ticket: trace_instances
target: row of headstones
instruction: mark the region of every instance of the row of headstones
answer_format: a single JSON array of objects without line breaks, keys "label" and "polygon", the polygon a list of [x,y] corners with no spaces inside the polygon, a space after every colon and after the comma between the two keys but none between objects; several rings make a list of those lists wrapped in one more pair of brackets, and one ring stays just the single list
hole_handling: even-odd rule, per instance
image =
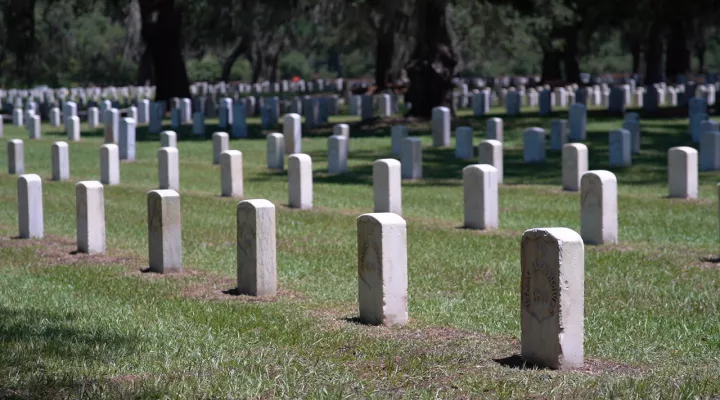
[{"label": "row of headstones", "polygon": [[[606,171],[592,171],[583,176],[585,192],[582,198],[582,236],[566,228],[530,229],[523,234],[521,250],[521,353],[526,362],[559,369],[569,369],[583,366],[584,266],[584,243],[613,242],[617,239],[616,184],[614,176]],[[406,221],[396,213],[374,213],[361,215],[357,221],[358,269],[358,299],[360,320],[369,324],[402,325],[407,323],[409,316],[407,300],[408,282],[408,265]],[[253,296],[275,296],[277,292],[277,271],[275,206],[267,200],[245,200],[237,205],[237,293]],[[182,272],[182,246],[180,196],[175,190],[153,190],[147,194],[149,266],[150,271],[161,273]],[[105,218],[103,185],[99,182],[86,181],[76,184],[76,209],[77,247],[79,252],[94,254],[105,252]],[[21,175],[18,181],[19,231],[21,238],[42,238],[44,234],[42,202],[42,183],[39,175]],[[493,179],[494,172],[490,166],[469,166],[464,172],[468,180]],[[594,229],[599,237],[587,236],[586,226]],[[466,191],[465,196],[473,197],[474,193]]]},{"label": "row of headstones", "polygon": [[[568,87],[531,89],[519,88],[502,89],[496,94],[489,89],[475,91],[468,98],[475,116],[482,116],[487,114],[492,103],[504,106],[507,114],[513,116],[519,114],[523,106],[534,108],[539,108],[539,114],[543,116],[550,114],[555,107],[565,108],[573,104],[604,106],[611,112],[624,113],[627,106],[634,106],[649,110],[653,110],[665,105],[674,106],[689,104],[692,98],[699,98],[712,105],[716,102],[716,85],[701,85],[697,89],[686,92],[684,86],[677,88],[656,85],[647,90],[641,87],[634,90],[628,85],[614,87],[600,86],[576,88]],[[679,101],[678,94],[682,95]]]}]

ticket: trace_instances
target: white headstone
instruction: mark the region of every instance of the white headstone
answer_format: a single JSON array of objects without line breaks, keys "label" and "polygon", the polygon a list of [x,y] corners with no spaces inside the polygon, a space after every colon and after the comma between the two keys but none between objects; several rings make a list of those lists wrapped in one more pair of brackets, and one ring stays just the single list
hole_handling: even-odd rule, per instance
[{"label": "white headstone", "polygon": [[49,121],[51,126],[54,127],[60,126],[61,123],[60,112],[59,108],[55,107],[54,107],[50,110],[49,115]]},{"label": "white headstone", "polygon": [[97,181],[83,181],[76,184],[76,219],[77,251],[81,253],[96,254],[100,254],[105,252],[106,238],[104,196],[103,185]]},{"label": "white headstone", "polygon": [[18,139],[13,139],[7,142],[8,170],[8,174],[24,174],[24,144],[22,140]]},{"label": "white headstone", "polygon": [[237,150],[225,150],[220,154],[221,174],[221,195],[224,197],[233,197],[244,198],[243,160],[243,156],[241,152]]},{"label": "white headstone", "polygon": [[135,161],[136,149],[136,124],[134,119],[130,118],[123,118],[120,123],[119,148],[119,155],[121,160]]},{"label": "white headstone", "polygon": [[313,188],[312,165],[312,161],[309,155],[300,153],[296,153],[288,156],[288,174],[289,204],[290,208],[311,209],[313,205]]},{"label": "white headstone", "polygon": [[491,118],[486,121],[487,138],[492,140],[496,140],[502,142],[504,141],[503,136],[503,120],[499,118]]},{"label": "white headstone", "polygon": [[116,109],[109,109],[104,112],[104,122],[105,126],[104,135],[105,143],[113,143],[117,144],[119,140],[119,111]]},{"label": "white headstone", "polygon": [[159,149],[157,154],[158,160],[159,189],[169,189],[175,191],[179,191],[179,153],[177,148],[171,147],[164,147]]},{"label": "white headstone", "polygon": [[393,213],[362,214],[357,221],[359,308],[359,318],[361,322],[374,325],[404,325],[408,320],[407,292],[408,288],[407,267],[407,243],[406,224],[404,219],[398,215]]},{"label": "white headstone", "polygon": [[267,200],[247,200],[239,203],[237,207],[237,289],[239,294],[254,296],[275,296],[277,291],[276,231],[275,206]]},{"label": "white headstone", "polygon": [[52,180],[55,181],[64,181],[70,179],[70,172],[69,157],[68,144],[65,142],[54,142],[51,148]]},{"label": "white headstone", "polygon": [[580,190],[581,177],[587,172],[589,163],[588,158],[588,149],[586,145],[579,143],[567,144],[562,147],[562,174],[563,190],[575,192]]},{"label": "white headstone", "polygon": [[388,94],[380,94],[378,97],[379,115],[384,118],[392,116],[392,107],[391,96]]},{"label": "white headstone", "polygon": [[572,141],[582,141],[586,140],[587,111],[585,105],[577,103],[570,105],[569,112],[569,139]]},{"label": "white headstone", "polygon": [[193,134],[198,135],[204,135],[205,133],[205,117],[203,113],[201,112],[195,112],[193,115]]},{"label": "white headstone", "polygon": [[525,163],[540,163],[545,162],[546,157],[545,138],[545,131],[541,128],[530,128],[524,132],[524,145],[523,154]]},{"label": "white headstone", "polygon": [[477,229],[482,230],[495,229],[499,227],[498,184],[498,172],[496,168],[487,164],[469,165],[463,169],[464,207],[464,227],[470,229]]},{"label": "white headstone", "polygon": [[395,157],[399,157],[402,152],[402,146],[403,142],[408,136],[408,128],[403,125],[396,125],[391,127],[391,139],[392,155]]},{"label": "white headstone", "polygon": [[41,124],[40,117],[37,115],[33,114],[28,117],[29,125],[28,123],[29,133],[29,138],[34,140],[41,139]]},{"label": "white headstone", "polygon": [[472,127],[466,126],[456,128],[456,144],[455,157],[461,159],[470,159],[474,158],[473,131]]},{"label": "white headstone", "polygon": [[551,121],[551,143],[550,148],[553,150],[561,150],[567,142],[568,138],[568,125],[567,120],[556,119]]},{"label": "white headstone", "polygon": [[100,147],[101,159],[101,183],[105,185],[116,185],[120,183],[120,173],[119,150],[117,144],[106,144]]},{"label": "white headstone", "polygon": [[291,113],[284,116],[283,123],[283,130],[285,145],[285,150],[287,154],[301,153],[302,127],[302,123],[300,115]]},{"label": "white headstone", "polygon": [[154,190],[149,192],[147,196],[148,220],[149,271],[159,273],[182,272],[182,243],[180,197],[175,190]]},{"label": "white headstone", "polygon": [[403,179],[422,179],[423,168],[422,151],[422,144],[421,139],[408,137],[403,141],[401,157],[401,173]]},{"label": "white headstone", "polygon": [[387,212],[402,215],[402,207],[401,164],[398,160],[392,159],[382,159],[375,161],[373,167],[374,213],[383,213]]},{"label": "white headstone", "polygon": [[701,171],[713,171],[720,170],[720,131],[709,131],[703,133],[700,139],[699,153],[700,159],[699,163]]},{"label": "white headstone", "polygon": [[617,180],[614,174],[608,171],[596,170],[589,171],[582,176],[581,183],[581,236],[586,244],[597,245],[618,243],[617,187]]},{"label": "white headstone", "polygon": [[631,135],[629,131],[625,129],[621,129],[610,132],[609,137],[609,165],[615,167],[629,167],[632,165],[631,144]]},{"label": "white headstone", "polygon": [[450,110],[446,107],[435,107],[432,111],[432,121],[431,125],[432,129],[433,143],[433,147],[448,147],[450,144]]},{"label": "white headstone", "polygon": [[283,170],[284,168],[285,145],[284,144],[284,135],[279,133],[272,133],[267,136],[267,165],[268,169],[272,169]]},{"label": "white headstone", "polygon": [[698,192],[698,152],[694,148],[688,147],[674,147],[668,150],[668,175],[669,197],[674,198],[682,198],[693,199],[697,198]]},{"label": "white headstone", "polygon": [[497,140],[488,139],[481,142],[478,147],[478,152],[479,156],[478,159],[480,164],[485,164],[493,166],[497,171],[498,183],[503,183],[503,143]]},{"label": "white headstone", "polygon": [[44,234],[43,204],[42,195],[42,181],[39,175],[33,174],[19,175],[17,187],[18,197],[19,237],[23,239],[34,238],[42,238]]},{"label": "white headstone", "polygon": [[219,164],[220,162],[221,154],[225,151],[229,150],[229,137],[228,133],[224,132],[217,132],[212,135],[213,143],[213,164]]},{"label": "white headstone", "polygon": [[623,121],[623,129],[627,130],[630,134],[631,146],[631,150],[632,154],[637,154],[640,152],[641,136],[640,126],[639,122],[630,120]]},{"label": "white headstone", "polygon": [[536,366],[562,370],[581,368],[584,363],[584,246],[581,237],[575,232],[566,228],[541,228],[528,230],[523,234],[521,248],[521,357],[524,361]]},{"label": "white headstone", "polygon": [[339,174],[347,171],[348,165],[348,139],[344,136],[333,135],[328,140],[328,170],[330,174]]},{"label": "white headstone", "polygon": [[177,147],[177,134],[173,131],[164,131],[160,133],[161,148],[162,147]]}]

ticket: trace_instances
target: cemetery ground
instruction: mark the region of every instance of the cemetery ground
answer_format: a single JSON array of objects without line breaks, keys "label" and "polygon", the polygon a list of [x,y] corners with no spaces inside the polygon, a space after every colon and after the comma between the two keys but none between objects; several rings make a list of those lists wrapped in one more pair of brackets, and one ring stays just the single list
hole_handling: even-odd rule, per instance
[{"label": "cemetery ground", "polygon": [[[258,119],[250,119],[251,139],[232,140],[229,148],[243,151],[246,199],[265,198],[277,205],[279,295],[271,300],[232,295],[236,271],[236,204],[240,200],[220,197],[220,167],[212,164],[211,126],[203,139],[191,135],[191,126],[182,127],[179,140],[184,273],[173,275],[142,273],[147,266],[147,191],[157,188],[158,137],[138,126],[137,161],[121,165],[120,186],[105,186],[107,255],[75,255],[75,182],[99,179],[102,129],[91,130],[83,123],[83,141],[70,143],[70,182],[50,182],[50,144],[66,138],[62,127],[43,126],[42,140],[28,140],[26,130],[6,124],[2,150],[10,138],[25,140],[25,171],[42,176],[46,238],[39,240],[17,240],[17,176],[6,174],[7,153],[0,153],[0,397],[189,397],[240,398],[361,397],[456,398],[559,397],[688,398],[720,395],[720,247],[718,241],[717,173],[700,172],[699,200],[667,199],[667,149],[690,144],[686,118],[642,119],[642,151],[627,170],[608,168],[608,132],[621,126],[623,120],[590,110],[588,126],[590,169],[610,169],[618,176],[619,244],[585,247],[585,369],[567,372],[525,368],[518,361],[520,329],[520,238],[525,229],[558,226],[580,231],[580,194],[561,191],[560,151],[549,151],[546,164],[522,164],[522,132],[533,125],[549,129],[550,119],[524,115],[505,119],[504,185],[500,189],[500,229],[492,231],[461,230],[463,209],[462,168],[478,161],[454,159],[454,148],[432,149],[428,123],[409,124],[411,135],[423,137],[425,180],[403,183],[403,215],[408,224],[409,325],[391,328],[358,324],[356,218],[373,210],[372,162],[390,156],[390,124],[362,124],[349,117],[331,117],[331,123],[351,123],[349,171],[341,175],[327,175],[327,138],[333,126],[303,132],[302,149],[313,158],[314,210],[300,211],[287,208],[287,173],[266,170],[266,143]],[[476,143],[484,136],[485,120],[460,114],[452,126],[473,125]]]}]

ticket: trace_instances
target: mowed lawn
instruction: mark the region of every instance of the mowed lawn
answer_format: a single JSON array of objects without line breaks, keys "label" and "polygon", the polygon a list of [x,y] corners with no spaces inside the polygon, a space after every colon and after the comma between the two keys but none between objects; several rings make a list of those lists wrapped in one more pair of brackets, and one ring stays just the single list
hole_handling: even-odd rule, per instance
[{"label": "mowed lawn", "polygon": [[[558,397],[687,398],[720,396],[720,274],[717,191],[720,173],[701,173],[699,200],[667,199],[667,148],[690,144],[686,119],[642,119],[642,153],[635,156],[633,168],[612,170],[618,177],[619,245],[585,247],[585,369],[569,372],[519,368],[516,355],[520,352],[520,241],[523,230],[540,227],[567,227],[580,232],[580,194],[561,192],[560,152],[550,150],[545,165],[522,164],[522,131],[535,125],[549,129],[550,119],[527,115],[505,119],[505,183],[500,190],[500,230],[489,232],[462,230],[462,168],[474,162],[454,159],[454,149],[432,149],[428,123],[410,123],[411,134],[423,137],[425,180],[403,184],[403,216],[408,222],[409,325],[397,328],[358,325],[356,217],[372,211],[372,162],[390,156],[390,121],[362,125],[354,118],[336,117],[330,121],[351,123],[349,173],[333,176],[327,174],[327,140],[331,124],[306,133],[301,146],[313,159],[315,208],[309,212],[287,209],[287,174],[267,171],[265,133],[256,119],[250,119],[251,139],[232,140],[229,147],[243,152],[246,199],[266,198],[277,206],[279,296],[267,301],[225,294],[236,286],[236,199],[220,198],[220,167],[212,164],[211,125],[205,138],[192,137],[189,126],[181,129],[179,142],[184,274],[164,276],[139,272],[147,266],[147,191],[157,188],[158,137],[138,128],[137,161],[121,165],[121,185],[104,187],[108,254],[96,256],[75,255],[75,182],[99,179],[102,132],[83,125],[83,141],[69,144],[72,182],[49,182],[51,142],[66,139],[62,129],[43,125],[43,139],[30,142],[27,132],[6,122],[0,152],[0,397],[19,398],[137,397],[202,398],[473,398]],[[46,237],[41,240],[17,240],[17,176],[7,175],[6,141],[13,138],[25,140],[26,172],[42,176]],[[608,132],[621,126],[622,120],[591,111],[588,127],[591,169],[608,169]],[[485,135],[485,121],[464,113],[452,122],[454,127],[470,123],[476,130],[476,145]]]}]

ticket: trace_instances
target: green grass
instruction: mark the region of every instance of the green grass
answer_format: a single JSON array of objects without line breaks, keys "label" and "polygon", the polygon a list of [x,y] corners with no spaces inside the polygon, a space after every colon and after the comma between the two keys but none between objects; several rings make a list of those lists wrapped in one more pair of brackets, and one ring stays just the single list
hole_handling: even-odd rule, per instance
[{"label": "green grass", "polygon": [[[555,397],[690,398],[720,395],[720,264],[704,260],[718,255],[717,173],[701,173],[698,201],[667,200],[666,152],[669,147],[689,144],[686,119],[642,119],[643,149],[632,168],[612,170],[618,176],[620,245],[586,248],[585,348],[588,367],[581,371],[563,372],[509,368],[495,361],[519,353],[520,319],[520,236],[525,229],[557,225],[579,230],[579,194],[561,192],[559,152],[549,151],[546,165],[522,165],[522,130],[535,125],[549,129],[550,120],[526,115],[505,119],[505,185],[500,189],[501,229],[489,233],[458,229],[462,221],[461,169],[469,162],[454,159],[453,149],[432,149],[428,123],[410,124],[411,133],[423,137],[426,180],[403,184],[403,211],[408,224],[410,325],[400,328],[369,327],[352,322],[357,313],[356,216],[372,211],[371,162],[391,156],[388,124],[362,125],[354,118],[334,118],[331,122],[351,122],[350,171],[340,176],[328,176],[326,153],[330,125],[305,134],[302,147],[314,159],[314,211],[287,210],[287,176],[265,170],[265,133],[252,118],[250,139],[231,141],[231,148],[243,151],[246,198],[265,198],[277,204],[279,297],[271,301],[222,294],[235,286],[235,200],[220,198],[219,166],[213,166],[210,139],[193,137],[185,126],[180,134],[184,274],[166,277],[138,272],[147,266],[146,192],[157,187],[156,153],[160,138],[138,128],[137,162],[121,164],[121,185],[105,187],[108,255],[75,256],[75,181],[99,179],[99,149],[102,133],[83,126],[83,141],[70,144],[72,182],[50,182],[50,143],[65,139],[61,130],[43,126],[43,140],[25,140],[26,171],[43,177],[46,239],[17,241],[16,177],[6,174],[6,151],[0,153],[0,397],[34,398],[123,397],[158,398],[338,398],[343,397],[472,398]],[[607,134],[621,125],[621,120],[591,111],[588,138],[591,169],[608,169]],[[452,125],[470,124],[484,133],[485,120],[461,114]],[[5,139],[27,138],[26,130],[5,125]]]}]

